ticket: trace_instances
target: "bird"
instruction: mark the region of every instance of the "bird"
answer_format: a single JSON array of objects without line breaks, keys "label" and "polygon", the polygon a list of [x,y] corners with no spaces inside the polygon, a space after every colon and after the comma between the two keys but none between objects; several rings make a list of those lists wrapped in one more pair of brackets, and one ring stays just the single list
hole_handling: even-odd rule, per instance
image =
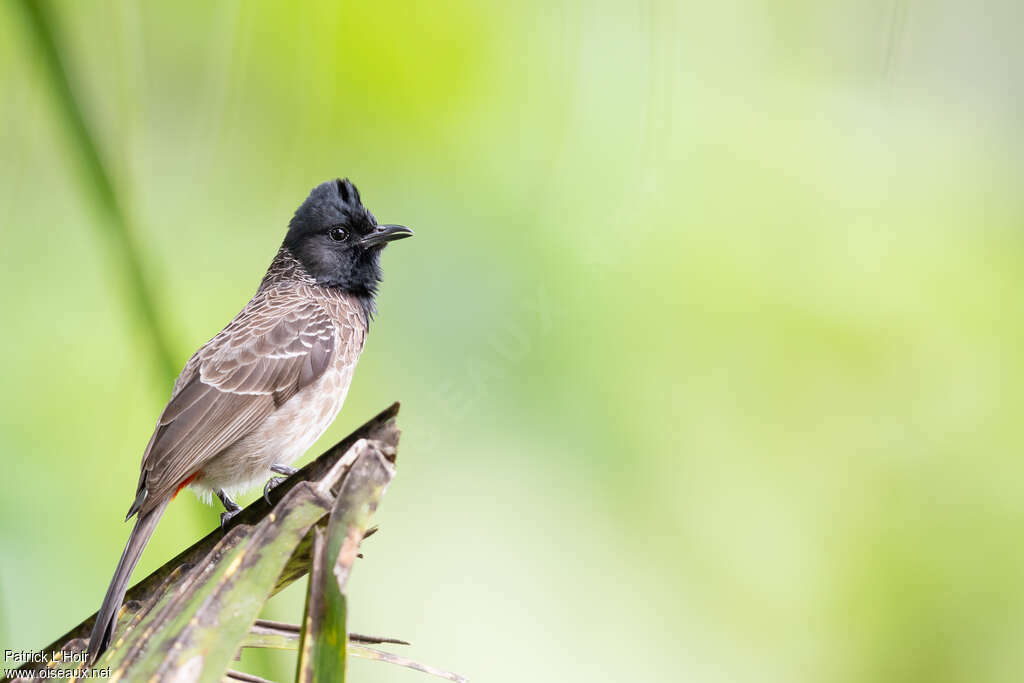
[{"label": "bird", "polygon": [[263,495],[286,476],[297,471],[288,465],[303,454],[323,433],[339,413],[346,396],[376,308],[375,299],[381,279],[380,254],[388,243],[414,235],[403,225],[379,224],[350,180],[341,178],[318,184],[293,214],[283,242],[254,295],[229,324],[192,355],[174,384],[170,398],[143,453],[136,494],[125,520],[137,517],[93,625],[88,646],[90,664],[109,647],[131,574],[168,504],[186,486],[209,504],[215,495],[223,503],[222,528],[242,509],[232,497],[268,477]]}]

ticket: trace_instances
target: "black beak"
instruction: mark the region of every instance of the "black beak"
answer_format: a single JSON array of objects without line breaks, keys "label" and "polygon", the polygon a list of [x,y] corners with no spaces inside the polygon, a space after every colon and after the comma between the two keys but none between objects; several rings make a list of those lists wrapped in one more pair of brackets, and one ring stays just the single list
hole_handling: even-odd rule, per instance
[{"label": "black beak", "polygon": [[379,225],[369,234],[364,237],[360,242],[361,246],[368,247],[379,246],[395,240],[403,239],[411,236],[414,234],[412,230],[404,226],[398,225]]}]

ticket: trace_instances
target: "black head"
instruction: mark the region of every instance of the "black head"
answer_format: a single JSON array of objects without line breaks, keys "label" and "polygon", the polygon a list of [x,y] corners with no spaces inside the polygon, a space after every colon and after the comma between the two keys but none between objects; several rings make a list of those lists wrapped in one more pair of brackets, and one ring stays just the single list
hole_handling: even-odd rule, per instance
[{"label": "black head", "polygon": [[378,225],[376,218],[362,205],[358,189],[347,179],[338,179],[317,185],[298,209],[290,222],[284,244],[321,285],[339,288],[361,297],[373,298],[380,280],[379,255],[388,242],[413,235],[408,228],[396,225]]}]

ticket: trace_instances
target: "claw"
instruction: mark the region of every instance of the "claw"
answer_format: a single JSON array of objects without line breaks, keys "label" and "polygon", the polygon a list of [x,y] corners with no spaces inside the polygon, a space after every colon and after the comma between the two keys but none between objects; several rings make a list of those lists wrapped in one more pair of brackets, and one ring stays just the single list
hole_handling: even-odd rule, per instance
[{"label": "claw", "polygon": [[226,526],[231,519],[239,513],[242,509],[236,502],[231,499],[223,489],[218,489],[216,494],[226,509],[221,513],[220,520],[220,525],[223,531]]},{"label": "claw", "polygon": [[273,505],[273,503],[270,498],[270,492],[277,486],[287,479],[287,477],[273,477],[269,478],[264,487],[263,496],[268,504]]},{"label": "claw", "polygon": [[228,511],[221,512],[220,519],[220,525],[222,530],[226,530],[226,526],[231,519],[239,514],[241,510]]},{"label": "claw", "polygon": [[272,464],[269,469],[274,472],[285,476],[269,478],[264,488],[263,495],[264,499],[269,505],[273,505],[269,495],[272,490],[284,481],[299,470],[283,464]]}]

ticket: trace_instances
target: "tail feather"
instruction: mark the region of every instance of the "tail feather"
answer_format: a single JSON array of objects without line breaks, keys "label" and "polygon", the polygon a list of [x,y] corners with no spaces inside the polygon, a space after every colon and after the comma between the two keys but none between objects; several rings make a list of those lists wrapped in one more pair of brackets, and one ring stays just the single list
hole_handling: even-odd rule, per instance
[{"label": "tail feather", "polygon": [[139,515],[133,528],[98,613],[89,640],[88,650],[90,665],[106,650],[110,643],[115,630],[118,615],[126,593],[130,577],[140,557],[167,505],[171,501],[167,500],[162,502],[152,509]]}]

